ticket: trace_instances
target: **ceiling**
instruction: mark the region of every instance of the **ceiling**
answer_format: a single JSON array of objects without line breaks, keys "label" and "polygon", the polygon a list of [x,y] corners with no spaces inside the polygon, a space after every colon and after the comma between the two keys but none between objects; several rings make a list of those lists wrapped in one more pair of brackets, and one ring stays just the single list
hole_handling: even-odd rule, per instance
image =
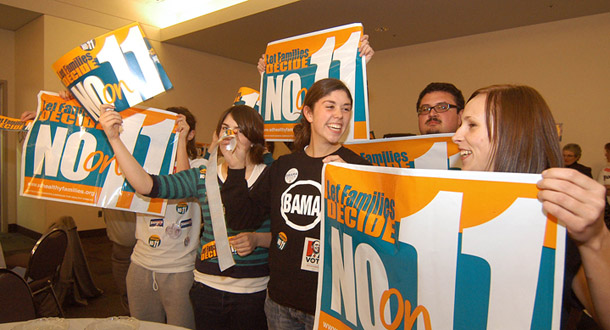
[{"label": "ceiling", "polygon": [[159,29],[141,15],[144,8],[164,0],[0,0],[0,28],[14,31],[43,14],[64,18],[110,29],[115,29],[134,21],[140,22],[149,38],[253,64],[264,51],[268,42],[292,36],[349,23],[363,22],[365,33],[370,34],[372,47],[378,51],[398,47],[536,24],[577,17],[610,12],[610,1],[605,0],[370,0],[252,0],[169,28]]}]

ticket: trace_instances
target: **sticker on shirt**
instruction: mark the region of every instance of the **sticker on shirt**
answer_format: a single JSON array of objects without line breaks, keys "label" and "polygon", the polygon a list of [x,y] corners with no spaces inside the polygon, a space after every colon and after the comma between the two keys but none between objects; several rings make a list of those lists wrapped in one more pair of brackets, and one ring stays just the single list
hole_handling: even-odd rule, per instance
[{"label": "sticker on shirt", "polygon": [[165,229],[165,232],[167,236],[173,239],[178,239],[181,235],[182,230],[180,226],[174,223],[175,224],[172,224]]},{"label": "sticker on shirt", "polygon": [[160,246],[161,244],[161,240],[159,236],[157,235],[153,235],[149,237],[148,242],[149,246],[153,247],[151,248],[156,248]]},{"label": "sticker on shirt", "polygon": [[204,168],[205,169],[200,169],[200,179],[205,179],[206,175],[206,169]]},{"label": "sticker on shirt", "polygon": [[318,272],[319,265],[320,251],[320,240],[315,238],[306,237],[303,250],[303,256],[301,265],[301,269],[314,272]]},{"label": "sticker on shirt", "polygon": [[[216,258],[217,257],[217,253],[215,241],[212,241],[202,246],[201,251],[200,259],[203,261]],[[233,254],[237,254],[237,252],[232,245],[230,245],[231,253]],[[233,238],[235,236],[230,236],[229,239]]]},{"label": "sticker on shirt", "polygon": [[285,181],[287,184],[291,184],[292,183],[297,179],[298,175],[298,169],[294,168],[292,168],[286,172],[285,177]]},{"label": "sticker on shirt", "polygon": [[285,248],[287,241],[287,237],[285,233],[284,232],[280,232],[278,235],[278,237],[276,243],[279,250],[283,250]]},{"label": "sticker on shirt", "polygon": [[191,227],[192,225],[192,219],[189,218],[189,219],[180,220],[179,224],[180,228],[184,228]]},{"label": "sticker on shirt", "polygon": [[186,202],[179,202],[176,206],[176,212],[179,214],[185,214],[188,210],[188,203]]},{"label": "sticker on shirt", "polygon": [[299,180],[290,185],[281,195],[281,202],[280,213],[286,224],[294,230],[305,232],[315,228],[319,223],[321,219],[321,214],[320,209],[322,192],[320,183],[312,180]]},{"label": "sticker on shirt", "polygon": [[149,225],[149,227],[163,227],[164,223],[164,219],[160,218],[162,219],[151,219]]}]

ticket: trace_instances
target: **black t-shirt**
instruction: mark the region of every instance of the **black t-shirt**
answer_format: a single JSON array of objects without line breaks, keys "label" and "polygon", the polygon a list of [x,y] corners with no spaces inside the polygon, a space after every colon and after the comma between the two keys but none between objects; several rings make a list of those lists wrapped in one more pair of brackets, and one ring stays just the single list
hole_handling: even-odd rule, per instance
[{"label": "black t-shirt", "polygon": [[[270,214],[272,239],[269,252],[270,281],[268,285],[268,294],[278,304],[300,310],[310,314],[315,314],[317,291],[318,265],[319,255],[316,251],[320,235],[321,206],[323,202],[321,178],[324,157],[314,158],[310,157],[302,150],[279,158],[261,176],[249,193],[245,193],[243,172],[231,170],[223,187],[222,196],[228,223],[235,227],[250,226],[260,220],[266,213]],[[331,155],[338,155],[348,163],[370,165],[370,163],[347,148],[342,147]],[[241,173],[241,179],[237,176]]]}]

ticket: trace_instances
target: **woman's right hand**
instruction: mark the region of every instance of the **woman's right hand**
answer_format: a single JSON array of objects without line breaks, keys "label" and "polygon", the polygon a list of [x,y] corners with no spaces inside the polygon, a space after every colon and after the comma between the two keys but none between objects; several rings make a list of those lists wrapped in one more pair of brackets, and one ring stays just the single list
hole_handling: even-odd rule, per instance
[{"label": "woman's right hand", "polygon": [[118,112],[114,111],[115,107],[109,104],[103,104],[100,108],[100,113],[99,122],[103,129],[109,141],[111,141],[119,137],[121,129],[122,123],[122,118]]},{"label": "woman's right hand", "polygon": [[564,223],[571,237],[579,244],[596,244],[603,237],[608,235],[603,219],[603,215],[605,204],[605,187],[596,181],[575,170],[567,168],[552,168],[542,172],[542,178],[537,185],[539,189],[538,198],[543,204],[543,208],[548,212]]},{"label": "woman's right hand", "polygon": [[26,122],[32,120],[34,120],[36,116],[36,112],[28,111],[26,111],[21,114],[20,119],[22,122]]},{"label": "woman's right hand", "polygon": [[63,100],[68,101],[69,101],[74,99],[74,95],[69,91],[67,90],[63,90],[59,92],[59,95]]},{"label": "woman's right hand", "polygon": [[261,75],[265,72],[266,66],[265,54],[262,54],[257,64],[257,68],[259,72]]},{"label": "woman's right hand", "polygon": [[176,125],[176,131],[179,135],[179,139],[181,139],[185,144],[188,140],[188,136],[190,132],[190,127],[187,122],[185,116],[181,114],[177,114]]},{"label": "woman's right hand", "polygon": [[218,148],[223,155],[227,164],[230,169],[242,169],[246,167],[246,159],[250,146],[248,139],[241,139],[237,136],[243,133],[238,133],[232,138],[237,140],[234,150],[227,150],[226,145],[222,140],[218,144]]}]

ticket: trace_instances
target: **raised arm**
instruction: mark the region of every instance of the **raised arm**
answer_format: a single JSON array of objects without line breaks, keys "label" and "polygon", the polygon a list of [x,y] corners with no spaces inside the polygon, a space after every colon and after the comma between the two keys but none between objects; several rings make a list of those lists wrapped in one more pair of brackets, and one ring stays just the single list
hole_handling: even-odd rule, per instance
[{"label": "raised arm", "polygon": [[575,170],[566,168],[554,168],[542,172],[543,179],[538,182],[539,192],[538,197],[546,211],[554,216],[565,225],[569,235],[576,243],[582,259],[582,266],[572,284],[572,288],[577,297],[602,328],[610,329],[610,267],[610,233],[604,223],[603,218],[603,213],[605,205],[605,189],[601,184]]},{"label": "raised arm", "polygon": [[360,56],[365,56],[365,60],[367,64],[371,59],[374,54],[374,51],[369,42],[369,36],[365,34],[361,37],[359,48]]},{"label": "raised arm", "polygon": [[265,71],[266,69],[266,65],[265,54],[262,54],[261,57],[258,62],[257,65],[258,72],[262,75]]},{"label": "raised arm", "polygon": [[195,131],[191,131],[189,126],[184,115],[179,114],[176,122],[177,128],[176,130],[179,135],[177,147],[176,158],[176,172],[184,171],[190,168],[190,164],[189,159],[187,148],[187,144],[190,139],[194,138]]},{"label": "raised arm", "polygon": [[132,187],[139,193],[145,195],[150,193],[153,185],[152,177],[147,173],[127,149],[120,138],[120,132],[122,123],[122,119],[119,113],[114,110],[114,106],[105,104],[101,106],[101,113],[99,121],[104,130],[110,144],[113,149],[117,161],[121,170]]}]

